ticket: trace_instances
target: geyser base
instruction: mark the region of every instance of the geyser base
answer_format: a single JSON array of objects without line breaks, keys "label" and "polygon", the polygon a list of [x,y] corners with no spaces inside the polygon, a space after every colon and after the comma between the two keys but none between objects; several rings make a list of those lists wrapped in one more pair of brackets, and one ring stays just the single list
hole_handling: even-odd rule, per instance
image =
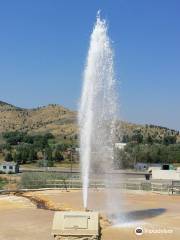
[{"label": "geyser base", "polygon": [[55,212],[53,223],[52,232],[52,234],[56,240],[73,240],[77,239],[86,240],[98,240],[99,238],[99,216],[98,212],[94,212],[76,211],[64,211],[62,212]]}]

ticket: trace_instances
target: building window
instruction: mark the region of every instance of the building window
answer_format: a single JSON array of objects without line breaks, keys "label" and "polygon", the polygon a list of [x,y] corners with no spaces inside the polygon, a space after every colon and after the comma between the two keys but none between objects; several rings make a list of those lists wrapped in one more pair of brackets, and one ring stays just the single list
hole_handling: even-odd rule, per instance
[{"label": "building window", "polygon": [[9,169],[13,170],[13,166],[9,166]]},{"label": "building window", "polygon": [[6,169],[6,166],[3,166],[3,169]]}]

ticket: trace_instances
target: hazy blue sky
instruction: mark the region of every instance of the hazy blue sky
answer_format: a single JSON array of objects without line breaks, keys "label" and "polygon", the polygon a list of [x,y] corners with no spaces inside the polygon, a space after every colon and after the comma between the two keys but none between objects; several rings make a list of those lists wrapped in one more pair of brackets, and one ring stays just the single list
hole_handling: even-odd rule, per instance
[{"label": "hazy blue sky", "polygon": [[106,18],[109,26],[109,34],[114,43],[117,78],[122,82],[120,86],[121,112],[123,118],[131,122],[160,124],[168,127],[180,129],[180,55],[180,0],[90,0],[12,0],[0,1],[0,99],[22,107],[34,107],[51,103],[57,103],[73,109],[77,109],[82,80],[82,74],[89,42],[89,38],[96,16],[97,9],[101,9],[101,15]]}]

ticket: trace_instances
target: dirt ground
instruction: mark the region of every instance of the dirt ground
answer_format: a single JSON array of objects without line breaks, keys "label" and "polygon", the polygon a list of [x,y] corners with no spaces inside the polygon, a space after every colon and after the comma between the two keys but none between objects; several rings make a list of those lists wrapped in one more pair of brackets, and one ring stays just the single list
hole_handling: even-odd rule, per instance
[{"label": "dirt ground", "polygon": [[[119,219],[114,226],[107,227],[102,230],[102,240],[134,240],[138,239],[147,240],[180,240],[180,196],[172,196],[141,192],[129,192],[123,193],[116,191],[117,197],[119,197],[119,201],[114,209],[117,210],[117,206],[119,203],[119,213],[121,208],[121,213],[118,217]],[[51,229],[54,212],[49,210],[39,209],[29,200],[27,198],[15,196],[0,195],[0,240],[51,240]],[[29,194],[40,197],[54,204],[58,209],[79,210],[83,210],[82,203],[82,191],[74,190],[68,192],[57,190],[49,190],[45,191],[32,193]],[[98,191],[94,190],[90,190],[88,208],[102,212],[108,207],[104,204],[107,196],[103,190]],[[144,232],[141,236],[135,235],[135,227],[141,227]],[[109,208],[113,208],[115,204],[109,199]]]}]

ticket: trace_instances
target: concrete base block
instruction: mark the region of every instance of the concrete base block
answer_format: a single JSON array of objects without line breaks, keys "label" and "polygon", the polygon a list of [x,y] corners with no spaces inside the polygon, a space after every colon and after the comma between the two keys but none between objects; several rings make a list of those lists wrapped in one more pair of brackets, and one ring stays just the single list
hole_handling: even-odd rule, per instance
[{"label": "concrete base block", "polygon": [[52,235],[54,236],[55,240],[98,240],[99,234],[99,214],[96,212],[89,212],[83,211],[85,212],[77,211],[69,211],[67,212],[56,212],[54,216],[52,231]]}]

